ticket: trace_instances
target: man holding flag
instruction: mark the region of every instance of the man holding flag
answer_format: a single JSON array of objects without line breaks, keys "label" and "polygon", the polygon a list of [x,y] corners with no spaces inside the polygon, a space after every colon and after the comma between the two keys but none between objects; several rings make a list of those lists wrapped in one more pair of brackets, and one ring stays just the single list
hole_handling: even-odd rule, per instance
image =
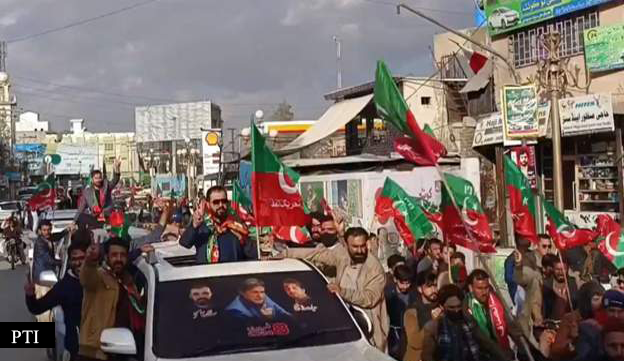
[{"label": "man holding flag", "polygon": [[113,167],[113,179],[109,181],[100,170],[93,170],[91,173],[91,184],[82,192],[82,196],[79,202],[78,210],[74,220],[76,222],[87,222],[94,223],[93,220],[94,219],[101,224],[105,222],[106,218],[110,216],[113,207],[112,192],[119,182],[120,178],[121,159],[116,158]]}]

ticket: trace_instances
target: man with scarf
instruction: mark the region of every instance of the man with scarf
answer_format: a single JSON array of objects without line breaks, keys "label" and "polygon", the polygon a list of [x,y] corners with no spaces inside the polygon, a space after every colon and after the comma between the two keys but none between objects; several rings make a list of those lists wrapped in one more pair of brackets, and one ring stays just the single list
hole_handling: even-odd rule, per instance
[{"label": "man with scarf", "polygon": [[438,294],[438,301],[443,308],[443,312],[441,316],[428,322],[424,327],[424,337],[421,361],[483,361],[481,345],[477,338],[480,333],[479,328],[471,317],[462,311],[462,302],[464,299],[464,295],[461,289],[457,286],[453,284],[442,286]]},{"label": "man with scarf", "polygon": [[117,157],[114,162],[113,179],[110,181],[104,178],[101,170],[93,170],[91,173],[91,183],[82,193],[82,197],[79,202],[78,209],[74,221],[82,223],[86,222],[93,223],[98,222],[103,223],[110,214],[113,206],[112,191],[117,185],[120,179],[120,172],[121,162]]},{"label": "man with scarf", "polygon": [[[83,290],[82,315],[80,330],[78,360],[107,360],[108,356],[100,349],[100,337],[103,330],[107,328],[116,327],[126,328],[131,330],[137,343],[137,350],[141,359],[145,326],[145,301],[141,296],[140,288],[129,271],[128,253],[129,243],[122,238],[112,237],[105,243],[103,249],[105,257],[105,262],[103,266],[99,266],[101,250],[100,244],[92,243],[87,250],[86,258],[81,270],[79,277]],[[151,245],[143,245],[142,250],[146,253],[154,249]]]},{"label": "man with scarf", "polygon": [[[480,346],[482,360],[513,360],[513,355],[509,341],[511,320],[507,319],[504,310],[504,306],[502,302],[492,290],[488,273],[481,269],[474,269],[468,277],[467,282],[469,291],[464,302],[464,307],[467,317],[473,320],[478,327],[475,336]],[[518,345],[521,336],[518,328],[514,326],[514,339]]]},{"label": "man with scarf", "polygon": [[185,248],[196,248],[196,263],[201,264],[241,261],[247,259],[257,259],[257,250],[255,244],[249,241],[247,227],[228,212],[228,201],[226,189],[221,186],[214,186],[208,189],[206,196],[207,200],[199,205],[193,216],[192,222],[183,233],[179,242]]}]

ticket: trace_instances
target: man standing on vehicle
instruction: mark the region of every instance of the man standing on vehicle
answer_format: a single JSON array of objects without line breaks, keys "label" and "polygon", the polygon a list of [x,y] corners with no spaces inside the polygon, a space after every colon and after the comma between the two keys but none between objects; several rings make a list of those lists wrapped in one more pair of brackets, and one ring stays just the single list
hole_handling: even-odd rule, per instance
[{"label": "man standing on vehicle", "polygon": [[[200,204],[198,208],[194,213],[192,223],[184,232],[179,242],[185,249],[195,247],[197,264],[205,264],[223,262],[232,262],[244,260],[248,258],[257,259],[256,245],[248,241],[248,228],[228,213],[228,201],[226,189],[220,185],[209,188],[206,195],[207,201]],[[206,207],[208,213],[206,218]]]},{"label": "man standing on vehicle", "polygon": [[35,284],[29,279],[24,288],[27,308],[33,314],[38,315],[48,311],[57,306],[61,306],[63,311],[65,328],[66,332],[64,342],[64,346],[66,350],[70,355],[72,360],[78,355],[78,329],[80,325],[82,301],[83,296],[82,287],[78,279],[81,268],[85,258],[87,248],[89,244],[88,240],[89,235],[82,231],[74,234],[72,242],[68,249],[69,261],[69,269],[63,278],[59,282],[55,284],[47,294],[41,298],[37,299],[35,295]]},{"label": "man standing on vehicle", "polygon": [[[69,229],[66,229],[61,232],[56,234],[52,234],[52,225],[50,221],[46,219],[39,222],[39,234],[34,243],[32,274],[32,278],[35,284],[35,291],[37,298],[41,298],[48,292],[50,288],[39,284],[40,276],[43,271],[51,271],[55,272],[57,267],[61,262],[55,259],[55,244],[65,236]],[[46,322],[50,320],[50,314],[47,312],[37,316],[38,322]]]},{"label": "man standing on vehicle", "polygon": [[[145,305],[134,279],[129,271],[128,256],[129,245],[127,241],[117,237],[112,237],[104,244],[105,266],[99,267],[101,250],[100,244],[92,243],[87,250],[86,258],[80,274],[80,282],[83,288],[82,314],[79,343],[79,355],[78,360],[106,360],[107,356],[100,348],[100,337],[103,330],[107,328],[118,327],[131,330],[136,341],[138,354],[142,356],[142,351],[145,322]],[[146,253],[153,250],[152,245],[144,245],[141,250]]]},{"label": "man standing on vehicle", "polygon": [[340,296],[347,302],[364,309],[371,320],[373,327],[373,333],[371,339],[372,344],[380,350],[385,351],[387,347],[387,338],[389,331],[389,319],[387,313],[384,295],[385,279],[384,270],[378,259],[369,253],[367,247],[368,232],[359,226],[348,229],[345,233],[346,246],[340,243],[331,249],[324,247],[318,247],[314,249],[288,249],[284,252],[284,256],[294,258],[304,258],[310,261],[336,267],[336,281],[327,285],[329,291]]},{"label": "man standing on vehicle", "polygon": [[114,162],[113,178],[110,182],[104,178],[101,170],[93,170],[91,173],[92,184],[85,189],[79,202],[78,209],[74,221],[78,222],[81,216],[86,214],[91,216],[100,222],[105,222],[105,217],[109,216],[112,210],[113,203],[112,196],[112,191],[117,185],[120,179],[120,174],[121,160],[116,158]]}]

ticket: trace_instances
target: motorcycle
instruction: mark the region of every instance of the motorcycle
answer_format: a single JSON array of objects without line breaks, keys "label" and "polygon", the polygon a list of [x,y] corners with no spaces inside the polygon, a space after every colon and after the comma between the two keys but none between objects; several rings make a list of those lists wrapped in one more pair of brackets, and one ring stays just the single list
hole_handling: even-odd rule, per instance
[{"label": "motorcycle", "polygon": [[8,262],[11,264],[11,269],[14,270],[15,266],[18,261],[25,265],[26,263],[26,258],[24,254],[23,245],[22,241],[18,239],[12,238],[6,239],[5,245],[6,253]]}]

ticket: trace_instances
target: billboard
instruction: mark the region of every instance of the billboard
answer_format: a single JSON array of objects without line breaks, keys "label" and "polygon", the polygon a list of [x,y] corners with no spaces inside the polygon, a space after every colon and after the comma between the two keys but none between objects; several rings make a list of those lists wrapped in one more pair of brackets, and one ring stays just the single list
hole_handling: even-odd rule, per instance
[{"label": "billboard", "polygon": [[146,142],[165,141],[189,139],[200,139],[201,135],[201,128],[210,128],[212,125],[212,103],[208,101],[202,102],[181,103],[164,105],[143,106],[135,108],[135,125],[136,143]]},{"label": "billboard", "polygon": [[619,25],[601,27],[585,30],[584,35],[584,44],[586,67],[591,72],[598,72],[624,68],[624,24],[617,24]]},{"label": "billboard", "polygon": [[614,118],[611,94],[592,94],[583,96],[571,98],[559,99],[559,108],[561,123],[561,136],[570,136],[603,132],[612,132],[614,129]]},{"label": "billboard", "polygon": [[81,145],[59,144],[55,152],[61,157],[61,161],[58,165],[54,166],[54,171],[57,175],[82,174],[88,174],[93,169],[98,169],[98,145]]},{"label": "billboard", "polygon": [[45,172],[45,168],[43,163],[43,159],[46,148],[46,145],[42,144],[15,144],[15,156],[16,160],[20,163],[25,163],[26,166],[30,175],[43,175]]},{"label": "billboard", "polygon": [[503,34],[524,27],[590,7],[609,2],[613,0],[485,0],[485,8],[489,33],[492,35]]}]

